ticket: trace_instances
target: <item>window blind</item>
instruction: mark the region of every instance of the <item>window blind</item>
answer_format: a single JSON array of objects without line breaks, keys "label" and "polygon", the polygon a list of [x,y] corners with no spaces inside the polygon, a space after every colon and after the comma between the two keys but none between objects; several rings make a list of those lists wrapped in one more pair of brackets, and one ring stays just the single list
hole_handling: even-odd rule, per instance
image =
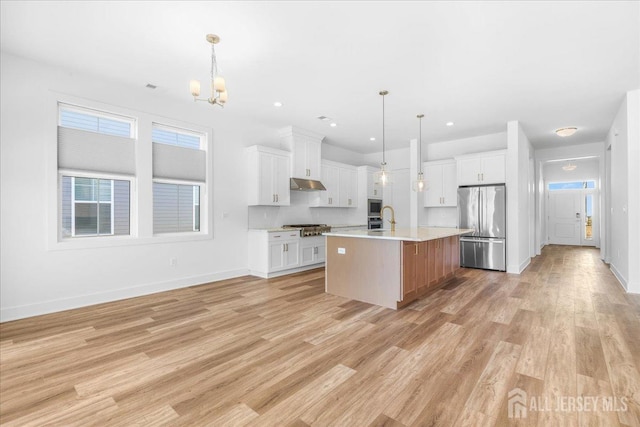
[{"label": "window blind", "polygon": [[133,138],[109,135],[58,126],[58,168],[65,169],[135,175],[135,146]]}]

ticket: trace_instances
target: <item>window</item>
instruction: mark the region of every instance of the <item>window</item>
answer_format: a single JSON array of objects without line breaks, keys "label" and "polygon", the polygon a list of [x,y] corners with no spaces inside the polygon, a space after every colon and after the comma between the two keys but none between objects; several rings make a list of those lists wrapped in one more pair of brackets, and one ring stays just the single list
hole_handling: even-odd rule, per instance
[{"label": "window", "polygon": [[206,139],[204,134],[193,131],[171,127],[154,123],[152,129],[153,153],[153,234],[199,232],[201,211],[200,201],[202,186],[206,181],[206,151],[201,148],[206,147]]},{"label": "window", "polygon": [[108,135],[118,136],[128,138],[133,137],[134,120],[126,117],[68,105],[64,104],[60,104],[59,111],[59,123],[60,127],[82,130]]},{"label": "window", "polygon": [[153,215],[153,230],[154,234],[182,232],[195,232],[200,231],[200,185],[188,185],[154,182],[153,187],[154,214]]},{"label": "window", "polygon": [[[135,174],[135,141],[132,137],[135,130],[135,119],[71,105],[59,103],[58,154],[57,158],[60,181],[59,193],[61,210],[59,215],[60,237],[65,238],[97,236],[130,235],[131,212],[131,183]],[[113,175],[122,176],[121,180]]]},{"label": "window", "polygon": [[201,149],[202,138],[201,134],[185,130],[162,125],[156,124],[154,122],[152,129],[152,142],[157,143],[177,146],[180,147],[194,149]]},{"label": "window", "polygon": [[61,225],[62,237],[125,235],[130,235],[130,182],[126,180],[104,179],[62,175]]},{"label": "window", "polygon": [[562,190],[585,189],[595,189],[595,181],[591,180],[592,181],[577,181],[571,182],[549,183],[548,186],[548,190],[551,191]]}]

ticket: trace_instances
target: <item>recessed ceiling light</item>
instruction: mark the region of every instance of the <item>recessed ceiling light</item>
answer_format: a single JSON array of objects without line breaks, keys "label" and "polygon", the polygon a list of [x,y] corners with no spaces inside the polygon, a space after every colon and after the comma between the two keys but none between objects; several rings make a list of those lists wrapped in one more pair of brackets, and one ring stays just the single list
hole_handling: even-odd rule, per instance
[{"label": "recessed ceiling light", "polygon": [[330,125],[331,127],[335,127],[338,125],[335,123],[331,123]]},{"label": "recessed ceiling light", "polygon": [[450,127],[454,125],[454,122],[450,122],[452,121],[448,122],[447,121],[446,126],[448,126]]},{"label": "recessed ceiling light", "polygon": [[555,132],[558,136],[565,137],[573,135],[577,130],[577,128],[575,127],[565,127],[567,128],[562,128],[555,130]]},{"label": "recessed ceiling light", "polygon": [[374,141],[377,139],[375,137],[371,137],[370,140],[370,141]]},{"label": "recessed ceiling light", "polygon": [[272,104],[276,107],[281,107],[283,106],[282,102],[277,101]]}]

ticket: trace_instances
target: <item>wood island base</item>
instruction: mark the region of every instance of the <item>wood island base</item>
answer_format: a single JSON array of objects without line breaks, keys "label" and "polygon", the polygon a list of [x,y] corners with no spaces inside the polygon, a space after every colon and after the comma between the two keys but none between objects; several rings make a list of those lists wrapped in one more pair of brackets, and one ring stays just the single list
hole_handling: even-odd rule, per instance
[{"label": "wood island base", "polygon": [[327,235],[325,275],[325,291],[328,293],[393,309],[398,309],[442,286],[444,282],[455,275],[459,269],[459,236],[457,235],[424,241],[409,241],[347,237]]}]

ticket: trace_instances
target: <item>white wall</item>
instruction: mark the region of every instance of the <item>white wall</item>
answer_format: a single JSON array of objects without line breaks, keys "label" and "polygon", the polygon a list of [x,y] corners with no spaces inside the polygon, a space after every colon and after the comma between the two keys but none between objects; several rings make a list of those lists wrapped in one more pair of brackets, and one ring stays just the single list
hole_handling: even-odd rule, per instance
[{"label": "white wall", "polygon": [[476,136],[462,139],[434,142],[425,145],[426,150],[423,150],[423,155],[425,155],[424,161],[431,161],[449,159],[461,155],[489,151],[498,150],[507,148],[507,131],[498,133]]},{"label": "white wall", "polygon": [[628,93],[622,102],[607,137],[606,145],[611,147],[611,169],[609,173],[611,181],[610,208],[611,223],[607,225],[610,235],[611,248],[607,258],[610,262],[611,269],[623,285],[629,292],[640,293],[640,247],[639,243],[640,237],[640,174],[639,170],[640,160],[640,91],[636,90]]},{"label": "white wall", "polygon": [[509,121],[507,125],[508,140],[506,174],[507,196],[507,272],[518,274],[530,263],[529,240],[530,236],[529,229],[530,210],[534,208],[529,206],[529,192],[533,185],[529,181],[529,160],[534,154],[530,143],[520,124],[516,121]]},{"label": "white wall", "polygon": [[[276,131],[248,124],[247,120],[233,117],[231,104],[224,110],[202,103],[195,104],[187,95],[184,99],[169,99],[141,87],[128,87],[32,62],[3,53],[1,59],[1,176],[0,315],[2,321],[118,299],[245,274],[247,270],[247,217],[245,176],[243,147],[263,142],[265,135],[276,135]],[[213,129],[213,239],[172,243],[149,243],[88,249],[50,250],[47,243],[49,233],[56,233],[47,210],[50,188],[55,188],[56,172],[48,155],[56,144],[57,111],[55,105],[55,95],[53,91],[130,110],[143,112]],[[177,266],[171,267],[168,260],[177,257]]]}]

